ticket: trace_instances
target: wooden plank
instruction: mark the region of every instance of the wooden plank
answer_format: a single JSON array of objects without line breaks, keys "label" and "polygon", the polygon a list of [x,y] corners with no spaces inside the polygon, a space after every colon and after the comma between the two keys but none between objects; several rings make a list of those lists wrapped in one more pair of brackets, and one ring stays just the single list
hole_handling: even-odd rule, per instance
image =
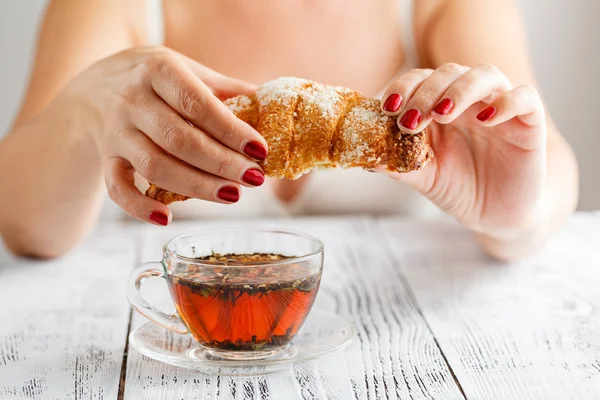
[{"label": "wooden plank", "polygon": [[[244,379],[209,376],[159,363],[142,356],[132,348],[129,352],[125,393],[125,399],[311,399],[463,399],[428,328],[406,289],[405,284],[395,271],[396,266],[385,252],[379,240],[373,237],[370,220],[363,218],[308,219],[260,221],[259,225],[296,229],[318,236],[326,243],[326,250],[324,275],[316,306],[335,311],[359,321],[359,339],[345,351],[312,362],[297,364],[289,371],[261,378]],[[170,237],[182,232],[207,227],[215,222],[177,223],[166,229],[150,227],[146,230],[142,255],[143,261],[156,260],[160,257],[160,245]],[[145,320],[136,315],[133,320],[135,326]],[[250,221],[240,221],[233,224],[257,224]]]},{"label": "wooden plank", "polygon": [[455,224],[414,226],[400,220],[383,220],[380,225],[386,234],[390,251],[398,261],[420,308],[469,399],[597,399],[600,392],[600,271],[600,216],[596,214],[579,214],[572,219],[542,252],[529,259],[509,264],[492,261],[484,255],[466,231]]},{"label": "wooden plank", "polygon": [[113,227],[100,228],[66,258],[48,262],[15,259],[2,252],[0,265],[0,399],[116,399],[129,315],[129,309],[124,292],[125,279],[134,264],[135,250],[135,237],[129,229]]}]

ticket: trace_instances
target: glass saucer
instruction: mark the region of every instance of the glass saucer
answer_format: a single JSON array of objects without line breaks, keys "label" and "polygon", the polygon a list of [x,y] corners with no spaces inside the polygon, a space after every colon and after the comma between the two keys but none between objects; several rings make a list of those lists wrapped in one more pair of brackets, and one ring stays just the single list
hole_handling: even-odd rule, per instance
[{"label": "glass saucer", "polygon": [[196,370],[209,374],[217,374],[227,376],[253,376],[273,373],[287,369],[291,364],[316,358],[344,348],[349,345],[357,333],[354,323],[339,315],[317,309],[313,309],[299,332],[289,345],[283,350],[271,357],[255,360],[227,360],[215,357],[205,348],[198,343],[191,335],[175,333],[151,322],[147,322],[130,333],[129,341],[134,348],[144,355],[156,360],[179,367]]}]

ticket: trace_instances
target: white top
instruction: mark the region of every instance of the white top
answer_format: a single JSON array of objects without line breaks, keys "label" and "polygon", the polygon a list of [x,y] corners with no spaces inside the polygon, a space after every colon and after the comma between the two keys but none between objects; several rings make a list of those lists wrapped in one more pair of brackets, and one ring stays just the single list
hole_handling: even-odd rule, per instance
[{"label": "white top", "polygon": [[[260,188],[244,188],[240,201],[232,206],[192,199],[185,202],[173,203],[171,207],[175,218],[220,218],[231,217],[235,218],[246,217],[328,214],[351,214],[355,213],[378,214],[408,214],[420,217],[433,217],[439,215],[439,210],[422,196],[406,185],[393,180],[382,174],[372,173],[358,169],[346,170],[334,170],[314,170],[309,180],[303,187],[302,191],[292,203],[283,203],[278,200],[267,185]],[[404,32],[405,62],[398,75],[418,66],[418,57],[413,37],[412,8],[412,0],[403,0],[398,2],[398,10]],[[164,32],[164,24],[162,8],[162,0],[148,0],[148,10],[151,44],[158,45],[163,44]],[[137,186],[144,191],[147,183],[140,179]],[[384,87],[378,97],[383,94]]]}]

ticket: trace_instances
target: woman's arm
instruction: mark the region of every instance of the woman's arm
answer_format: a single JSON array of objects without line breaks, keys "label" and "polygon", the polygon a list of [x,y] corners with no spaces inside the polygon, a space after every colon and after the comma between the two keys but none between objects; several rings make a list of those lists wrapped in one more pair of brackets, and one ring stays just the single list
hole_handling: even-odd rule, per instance
[{"label": "woman's arm", "polygon": [[134,172],[165,189],[203,200],[228,204],[239,200],[240,186],[257,187],[263,182],[250,178],[263,174],[257,162],[268,155],[265,139],[248,125],[234,116],[221,101],[229,96],[252,93],[255,88],[247,83],[221,75],[174,51],[161,47],[136,46],[144,35],[137,32],[144,22],[135,20],[144,14],[145,1],[89,0],[55,0],[46,17],[31,85],[23,109],[14,129],[0,145],[0,182],[4,195],[0,201],[0,231],[9,248],[18,254],[45,257],[59,256],[74,246],[91,227],[98,213],[105,185],[112,200],[135,219],[166,226],[172,218],[167,206],[140,193],[134,185]]},{"label": "woman's arm", "polygon": [[143,7],[143,1],[67,0],[52,0],[48,6],[41,27],[36,55],[31,77],[23,104],[11,130],[0,144],[0,184],[4,194],[0,200],[0,232],[8,247],[18,254],[46,257],[61,255],[70,248],[89,230],[101,207],[103,188],[103,178],[100,161],[90,137],[82,134],[85,127],[79,125],[73,115],[79,111],[66,102],[53,101],[66,84],[81,71],[99,59],[135,45],[137,17]]},{"label": "woman's arm", "polygon": [[[427,67],[434,68],[448,62],[471,66],[489,63],[498,67],[511,81],[514,86],[526,84],[537,86],[528,54],[523,26],[517,5],[514,0],[498,1],[463,0],[426,0],[415,2],[416,34],[422,51],[421,56]],[[551,117],[546,112],[547,126],[547,174],[546,185],[542,201],[544,214],[536,220],[541,222],[533,229],[524,230],[520,235],[509,240],[499,240],[483,235],[479,238],[485,249],[492,254],[501,258],[515,258],[529,253],[540,245],[575,209],[578,199],[578,175],[576,159],[571,149],[559,132]]]}]

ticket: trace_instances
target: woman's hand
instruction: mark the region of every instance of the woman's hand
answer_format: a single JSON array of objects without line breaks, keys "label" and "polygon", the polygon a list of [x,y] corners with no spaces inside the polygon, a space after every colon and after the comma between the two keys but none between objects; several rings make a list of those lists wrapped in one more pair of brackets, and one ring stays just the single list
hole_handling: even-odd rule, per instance
[{"label": "woman's hand", "polygon": [[393,174],[395,178],[410,183],[443,210],[471,229],[495,239],[510,240],[533,229],[543,216],[546,167],[546,124],[543,105],[536,90],[530,86],[514,87],[500,70],[492,65],[483,65],[471,68],[455,64],[446,64],[435,70],[414,70],[402,76],[387,89],[382,101],[382,108],[388,115],[398,116],[398,125],[403,132],[415,133],[426,129],[434,154],[433,160],[423,170],[405,174]]},{"label": "woman's hand", "polygon": [[195,198],[222,203],[235,203],[240,197],[240,185],[259,186],[265,181],[263,173],[256,161],[267,157],[267,144],[261,135],[232,114],[220,101],[235,95],[254,92],[255,88],[251,85],[219,74],[174,51],[161,48],[131,49],[100,61],[74,79],[63,94],[72,101],[74,115],[80,122],[83,117],[85,134],[91,135],[100,156],[110,197],[130,215],[140,220],[165,225],[170,221],[170,212],[167,206],[140,193],[134,185],[134,171],[161,188]]}]

